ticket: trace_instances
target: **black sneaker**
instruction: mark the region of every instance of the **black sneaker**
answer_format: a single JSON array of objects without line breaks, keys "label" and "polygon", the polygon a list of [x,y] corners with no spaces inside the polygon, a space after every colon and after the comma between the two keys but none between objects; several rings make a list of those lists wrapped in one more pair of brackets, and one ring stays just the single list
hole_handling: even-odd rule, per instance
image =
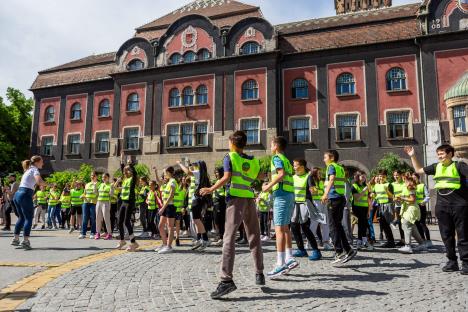
[{"label": "black sneaker", "polygon": [[462,266],[462,268],[460,272],[463,275],[468,275],[468,263],[463,263]]},{"label": "black sneaker", "polygon": [[236,290],[237,288],[234,282],[233,281],[225,282],[223,281],[219,283],[217,289],[213,292],[211,294],[211,298],[214,299],[219,299],[224,296]]},{"label": "black sneaker", "polygon": [[385,243],[378,247],[383,248],[396,248],[396,246],[394,242],[387,242]]},{"label": "black sneaker", "polygon": [[354,249],[350,249],[350,250],[343,259],[342,262],[342,263],[346,263],[351,260],[357,255],[357,251]]},{"label": "black sneaker", "polygon": [[401,247],[405,246],[405,243],[401,241],[399,241],[394,245],[397,247]]},{"label": "black sneaker", "polygon": [[176,246],[179,246],[177,247],[181,246],[180,243],[179,239],[176,239]]},{"label": "black sneaker", "polygon": [[238,238],[234,241],[237,243],[243,240],[243,238],[241,237]]},{"label": "black sneaker", "polygon": [[460,270],[458,265],[457,261],[448,261],[447,263],[442,269],[443,272],[455,272]]},{"label": "black sneaker", "polygon": [[256,274],[256,285],[262,286],[265,285],[265,277],[263,273],[259,274]]},{"label": "black sneaker", "polygon": [[1,229],[3,230],[1,231],[10,231],[10,227],[5,227]]},{"label": "black sneaker", "polygon": [[247,245],[248,243],[249,242],[245,239],[243,239],[239,241],[236,243],[239,245]]}]

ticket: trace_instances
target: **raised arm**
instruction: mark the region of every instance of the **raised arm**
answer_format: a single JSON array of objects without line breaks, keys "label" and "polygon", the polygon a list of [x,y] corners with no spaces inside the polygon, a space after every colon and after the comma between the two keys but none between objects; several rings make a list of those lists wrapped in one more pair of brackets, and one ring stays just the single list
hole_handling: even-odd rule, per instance
[{"label": "raised arm", "polygon": [[412,165],[416,173],[420,174],[424,174],[423,166],[420,163],[416,156],[416,154],[413,146],[405,146],[404,149],[405,153],[411,158]]},{"label": "raised arm", "polygon": [[181,161],[177,161],[177,163],[184,172],[186,174],[189,176],[193,176],[193,174],[191,170],[184,165]]},{"label": "raised arm", "polygon": [[154,166],[153,169],[155,173],[155,179],[158,185],[162,185],[162,183],[160,182],[162,182],[158,174],[158,171],[156,166]]}]

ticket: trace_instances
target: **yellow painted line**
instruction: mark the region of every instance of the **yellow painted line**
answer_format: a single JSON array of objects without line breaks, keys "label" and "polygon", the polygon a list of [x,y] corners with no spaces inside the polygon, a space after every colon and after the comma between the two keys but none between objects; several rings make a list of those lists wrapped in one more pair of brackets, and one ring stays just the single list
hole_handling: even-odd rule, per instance
[{"label": "yellow painted line", "polygon": [[[56,266],[47,266],[47,269],[22,279],[0,291],[0,312],[14,311],[19,306],[35,295],[38,290],[53,280],[67,273],[85,266],[122,254],[127,253],[125,250],[114,250],[87,256]],[[154,248],[160,244],[160,242],[153,242],[143,242],[139,243],[141,249],[149,249]]]}]

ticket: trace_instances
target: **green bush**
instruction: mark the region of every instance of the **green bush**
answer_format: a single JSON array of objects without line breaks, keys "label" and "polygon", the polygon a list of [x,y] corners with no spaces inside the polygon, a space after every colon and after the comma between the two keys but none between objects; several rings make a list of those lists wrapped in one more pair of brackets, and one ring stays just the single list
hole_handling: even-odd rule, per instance
[{"label": "green bush", "polygon": [[393,173],[395,170],[399,170],[403,172],[412,172],[412,168],[405,162],[401,160],[400,156],[393,153],[387,153],[379,162],[376,167],[372,170],[371,175],[373,176],[377,175],[380,170],[386,170],[389,182],[393,182]]},{"label": "green bush", "polygon": [[[139,163],[135,165],[135,169],[139,178],[143,177],[150,178],[151,176],[151,172],[148,166],[144,164]],[[122,175],[120,168],[114,172],[113,178],[114,177],[120,178]]]}]

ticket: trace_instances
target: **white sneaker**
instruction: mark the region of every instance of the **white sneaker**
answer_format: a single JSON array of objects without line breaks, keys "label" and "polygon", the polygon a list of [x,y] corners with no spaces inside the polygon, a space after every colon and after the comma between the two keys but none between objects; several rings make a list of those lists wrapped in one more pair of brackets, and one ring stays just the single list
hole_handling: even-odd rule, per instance
[{"label": "white sneaker", "polygon": [[95,237],[95,235],[91,234],[89,237],[89,239],[94,239]]},{"label": "white sneaker", "polygon": [[397,250],[400,251],[402,253],[407,254],[411,254],[413,253],[413,249],[410,247],[412,246],[406,245],[402,247]]},{"label": "white sneaker", "polygon": [[157,247],[153,250],[156,252],[158,252],[165,247],[165,245],[161,245]]},{"label": "white sneaker", "polygon": [[323,247],[324,251],[330,251],[334,250],[333,246],[329,243],[324,243]]},{"label": "white sneaker", "polygon": [[80,234],[78,237],[78,239],[85,239],[85,235]]},{"label": "white sneaker", "polygon": [[188,236],[188,232],[187,231],[183,231],[181,235],[183,237],[187,237]]},{"label": "white sneaker", "polygon": [[270,241],[270,237],[267,235],[265,235],[262,240],[264,242],[266,242]]},{"label": "white sneaker", "polygon": [[203,251],[204,250],[208,247],[210,246],[210,242],[208,241],[206,241],[202,240],[201,245],[198,249],[199,251]]},{"label": "white sneaker", "polygon": [[195,241],[193,244],[192,248],[190,249],[195,250],[196,250],[202,247],[203,245],[203,240],[200,239],[200,240]]},{"label": "white sneaker", "polygon": [[369,251],[373,251],[374,249],[373,245],[368,242],[367,242],[365,246],[365,250]]},{"label": "white sneaker", "polygon": [[173,252],[173,249],[172,248],[168,246],[165,246],[159,250],[158,253],[159,254],[165,254]]}]

